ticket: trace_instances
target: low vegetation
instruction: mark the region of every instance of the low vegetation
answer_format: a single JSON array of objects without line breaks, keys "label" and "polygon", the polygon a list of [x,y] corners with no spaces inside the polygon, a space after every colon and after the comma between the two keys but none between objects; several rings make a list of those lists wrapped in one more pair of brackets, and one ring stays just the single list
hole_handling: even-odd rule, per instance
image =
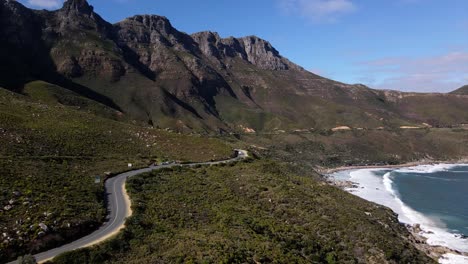
[{"label": "low vegetation", "polygon": [[128,162],[134,167],[147,166],[153,162],[167,160],[192,161],[202,161],[222,159],[232,155],[232,149],[220,141],[193,136],[186,136],[118,121],[118,115],[111,117],[113,110],[66,91],[41,83],[37,83],[25,90],[30,96],[24,96],[0,89],[0,258],[0,262],[14,259],[18,256],[43,250],[76,238],[97,228],[104,219],[106,214],[103,191],[103,180],[112,174],[129,169]]},{"label": "low vegetation", "polygon": [[249,145],[252,152],[281,161],[286,161],[305,167],[314,168],[318,167],[329,168],[352,165],[377,165],[398,164],[422,160],[431,161],[454,161],[468,158],[468,130],[461,128],[456,129],[446,128],[423,128],[421,129],[364,130],[355,130],[333,132],[329,130],[315,131],[308,133],[297,133],[270,135],[257,135],[244,136],[240,139]]},{"label": "low vegetation", "polygon": [[134,214],[127,222],[127,228],[119,237],[101,245],[64,254],[55,259],[53,263],[227,263],[432,263],[433,261],[414,248],[406,239],[409,235],[404,226],[398,223],[396,215],[389,210],[366,201],[316,180],[317,174],[298,176],[294,168],[268,161],[253,161],[248,163],[190,169],[178,168],[141,175],[131,179],[128,186],[132,200]]},{"label": "low vegetation", "polygon": [[391,212],[317,181],[318,175],[309,173],[310,168],[320,166],[326,168],[344,165],[391,164],[423,159],[455,159],[467,156],[467,132],[462,128],[401,130],[355,130],[343,131],[317,130],[240,136],[240,142],[233,138],[211,139],[195,135],[189,136],[137,125],[126,119],[124,114],[59,87],[42,82],[27,84],[22,95],[0,89],[0,250],[0,261],[12,260],[22,255],[33,253],[65,243],[94,230],[102,223],[106,214],[103,198],[103,181],[114,174],[129,169],[128,162],[134,168],[165,160],[200,161],[223,159],[232,155],[232,149],[222,141],[229,140],[250,149],[253,154],[296,165],[289,167],[266,161],[220,167],[189,169],[154,173],[132,179],[130,186],[135,215],[129,220],[129,228],[116,239],[94,248],[70,253],[57,259],[57,263],[96,263],[105,262],[136,263],[159,262],[289,262],[346,263],[401,263],[413,258],[422,263],[429,261],[406,242],[406,230],[399,225]]}]

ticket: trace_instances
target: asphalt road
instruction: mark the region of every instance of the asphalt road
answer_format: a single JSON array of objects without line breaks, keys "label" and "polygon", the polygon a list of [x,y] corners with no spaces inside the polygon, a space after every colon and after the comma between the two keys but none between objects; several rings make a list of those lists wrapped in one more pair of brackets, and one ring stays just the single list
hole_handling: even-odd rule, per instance
[{"label": "asphalt road", "polygon": [[[222,161],[200,163],[182,164],[172,164],[156,166],[151,166],[147,168],[127,172],[108,179],[105,184],[105,189],[107,194],[108,204],[108,213],[107,221],[96,231],[87,236],[83,237],[68,244],[34,255],[38,263],[44,262],[53,258],[63,253],[97,244],[113,236],[124,227],[126,218],[131,215],[130,206],[130,201],[125,191],[125,183],[128,178],[136,175],[160,169],[181,166],[187,167],[201,165],[213,165],[232,162],[244,159],[249,156],[245,150],[236,150],[237,156],[231,159]],[[14,261],[7,264],[16,264],[18,261]]]}]

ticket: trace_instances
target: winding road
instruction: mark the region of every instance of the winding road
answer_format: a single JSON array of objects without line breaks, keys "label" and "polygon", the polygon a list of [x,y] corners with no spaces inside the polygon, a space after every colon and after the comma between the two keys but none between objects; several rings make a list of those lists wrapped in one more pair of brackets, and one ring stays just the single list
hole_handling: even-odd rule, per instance
[{"label": "winding road", "polygon": [[[174,167],[178,166],[189,167],[200,165],[215,165],[225,163],[229,163],[241,160],[248,157],[247,151],[241,150],[236,150],[236,157],[228,160],[201,163],[181,164],[171,164],[155,166],[151,166],[147,168],[126,172],[108,179],[105,184],[105,189],[107,194],[108,208],[108,220],[96,231],[86,236],[65,245],[34,255],[38,263],[43,263],[63,253],[98,244],[112,237],[125,227],[125,220],[132,214],[131,207],[131,202],[126,192],[125,185],[127,179],[133,176],[161,169]],[[18,261],[14,261],[7,264],[16,264]]]}]

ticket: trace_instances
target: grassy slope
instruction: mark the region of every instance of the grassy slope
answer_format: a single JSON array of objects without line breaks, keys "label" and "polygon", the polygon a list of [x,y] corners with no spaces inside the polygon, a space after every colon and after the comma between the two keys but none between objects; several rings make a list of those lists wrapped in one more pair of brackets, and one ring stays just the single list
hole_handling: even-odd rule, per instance
[{"label": "grassy slope", "polygon": [[466,108],[468,97],[457,96],[449,94],[447,95],[418,95],[414,95],[403,98],[396,104],[402,116],[415,120],[432,124],[433,126],[448,127],[459,125],[459,124],[468,122],[468,112]]},{"label": "grassy slope", "polygon": [[260,155],[268,156],[283,161],[291,162],[303,165],[320,166],[329,168],[338,166],[351,165],[382,164],[397,164],[424,159],[441,160],[456,160],[468,157],[468,131],[463,129],[446,129],[392,130],[359,130],[339,132],[319,131],[308,134],[288,134],[252,136],[243,136],[241,139],[250,145],[265,147],[266,150],[252,148],[252,151],[258,151]]},{"label": "grassy slope", "polygon": [[276,129],[292,131],[298,129],[329,129],[344,125],[353,127],[376,128],[381,126],[390,127],[398,127],[404,125],[417,125],[413,120],[406,120],[400,115],[396,114],[398,107],[385,101],[383,96],[369,89],[362,87],[345,85],[319,77],[307,72],[289,71],[269,71],[261,70],[240,60],[233,60],[233,76],[229,83],[239,96],[243,93],[252,99],[246,100],[249,104],[241,104],[238,100],[221,97],[217,98],[217,107],[221,113],[221,117],[229,123],[240,124],[253,128],[257,131],[269,132]]},{"label": "grassy slope", "polygon": [[35,100],[50,106],[57,105],[63,105],[73,107],[73,109],[86,111],[95,115],[112,119],[121,120],[125,118],[119,114],[116,110],[110,108],[90,99],[81,96],[71,91],[56,85],[41,81],[33,81],[25,85],[22,91],[22,93]]},{"label": "grassy slope", "polygon": [[[0,227],[14,231],[7,234],[12,237],[17,230],[26,241],[15,240],[2,245],[10,257],[30,250],[59,243],[97,226],[105,214],[101,198],[102,186],[94,184],[94,175],[102,175],[106,171],[124,171],[129,161],[139,166],[157,159],[204,160],[219,158],[231,154],[229,148],[217,141],[196,137],[188,137],[114,121],[125,119],[106,107],[45,83],[35,82],[26,87],[27,98],[0,89],[0,143],[6,147],[0,150],[1,189],[3,206],[13,199],[15,208],[0,215]],[[182,188],[177,201],[192,201],[192,207],[213,210],[216,215],[214,222],[205,227],[206,222],[197,222],[189,228],[183,226],[188,220],[173,219],[169,216],[180,214],[180,204],[159,204],[168,210],[143,210],[144,217],[169,217],[169,221],[181,221],[182,225],[167,223],[175,230],[162,238],[152,232],[141,234],[144,238],[135,239],[133,227],[124,239],[132,242],[110,243],[89,254],[108,258],[100,250],[114,253],[124,251],[119,257],[124,262],[131,258],[148,260],[161,259],[169,261],[207,258],[211,260],[246,258],[250,259],[272,256],[276,259],[296,257],[298,261],[314,259],[320,261],[331,260],[381,262],[383,258],[406,257],[401,251],[390,251],[386,242],[377,246],[377,252],[369,249],[373,235],[392,238],[403,230],[397,227],[384,235],[375,228],[366,226],[367,232],[364,237],[338,231],[351,219],[351,225],[368,224],[362,217],[343,219],[338,225],[317,217],[327,212],[332,220],[339,214],[358,215],[373,209],[370,205],[330,187],[326,187],[307,178],[294,176],[282,168],[269,172],[266,167],[278,165],[258,162],[251,169],[246,165],[226,169],[230,171],[210,170],[206,172],[207,181],[199,184],[205,188],[227,188],[232,185],[232,175],[243,175],[244,171],[249,172],[245,182],[248,186],[258,186],[260,180],[275,186],[288,186],[298,181],[310,188],[303,191],[327,198],[315,204],[295,204],[300,200],[314,199],[301,193],[289,192],[287,187],[274,190],[280,198],[295,201],[291,208],[301,208],[291,213],[316,210],[311,219],[317,218],[315,223],[329,233],[338,230],[334,237],[306,236],[313,242],[293,246],[293,240],[301,240],[303,234],[310,234],[310,227],[302,222],[289,229],[277,221],[282,215],[270,208],[268,213],[260,210],[265,205],[261,202],[257,205],[247,192],[238,196],[218,197],[216,192],[190,192],[192,179],[183,176],[196,176],[191,172],[167,181],[166,191]],[[430,156],[443,159],[466,156],[467,135],[465,130],[435,129],[431,130],[361,131],[332,133],[325,131],[309,134],[287,134],[242,138],[248,143],[269,147],[267,154],[282,160],[326,166],[380,162],[385,161],[395,163]],[[148,185],[149,190],[136,198],[155,201],[174,197],[167,193],[159,193],[158,184],[147,179],[134,185],[134,189]],[[229,217],[224,211],[226,207],[234,213],[233,218],[246,219],[253,222],[218,223],[218,215]],[[56,233],[38,239],[39,228],[37,223],[45,223]],[[270,228],[269,234],[250,234],[257,223],[261,222],[261,229]],[[173,249],[163,253],[157,243],[169,243]],[[294,248],[300,246],[310,255],[296,255]],[[278,237],[284,233],[293,238],[281,244]],[[340,244],[341,239],[360,246],[354,248]],[[219,249],[214,246],[217,242],[227,244],[228,248]],[[201,241],[186,240],[191,235],[200,237]],[[210,252],[211,259],[196,252]],[[274,122],[268,118],[261,117],[260,122]],[[221,208],[210,208],[211,204],[221,204]],[[16,198],[12,191],[20,191],[21,195]],[[262,252],[257,249],[258,242],[264,247]],[[244,211],[256,213],[251,218]],[[243,239],[240,244],[235,242],[238,236]],[[139,229],[142,223],[137,221],[135,228]],[[192,247],[192,251],[184,255],[185,250]],[[182,237],[175,236],[174,232],[181,232]],[[368,257],[363,252],[373,252]],[[344,200],[346,206],[339,205]]]},{"label": "grassy slope", "polygon": [[[220,141],[196,137],[179,135],[159,130],[140,127],[106,118],[103,116],[114,116],[113,110],[61,90],[57,87],[33,83],[25,90],[31,97],[15,94],[0,88],[0,179],[0,228],[6,233],[0,244],[0,260],[5,260],[27,252],[60,243],[96,227],[103,219],[105,212],[102,199],[103,185],[94,183],[94,176],[98,175],[104,178],[106,172],[116,172],[128,169],[126,164],[130,162],[137,166],[144,166],[155,160],[201,161],[224,158],[231,155],[231,149]],[[51,229],[46,236],[42,236],[38,223],[44,223]],[[64,98],[78,104],[81,110],[76,106],[65,106],[59,103]],[[97,112],[102,116],[95,116],[92,112]],[[13,208],[5,208],[11,203]]]},{"label": "grassy slope", "polygon": [[299,176],[288,167],[267,161],[254,161],[235,165],[193,169],[179,169],[156,172],[133,178],[128,186],[133,202],[134,215],[129,219],[126,231],[117,239],[96,247],[62,255],[54,263],[253,263],[431,263],[430,259],[410,245],[405,238],[409,235],[404,227],[397,222],[396,216],[389,210],[366,201],[315,180],[314,175]]}]

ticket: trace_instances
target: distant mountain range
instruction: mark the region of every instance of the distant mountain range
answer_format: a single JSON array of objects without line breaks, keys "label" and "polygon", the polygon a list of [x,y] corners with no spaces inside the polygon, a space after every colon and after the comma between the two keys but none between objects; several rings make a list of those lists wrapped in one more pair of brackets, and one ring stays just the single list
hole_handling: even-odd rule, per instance
[{"label": "distant mountain range", "polygon": [[285,58],[268,42],[255,36],[222,38],[214,32],[202,32],[189,35],[174,28],[167,18],[154,15],[136,15],[113,25],[102,19],[85,0],[68,0],[61,9],[55,11],[31,10],[13,0],[1,0],[0,5],[0,86],[21,93],[24,85],[32,81],[39,80],[58,85],[106,105],[135,119],[163,128],[167,127],[185,131],[245,132],[312,129],[329,129],[339,126],[370,128],[430,125],[435,126],[448,126],[468,122],[468,99],[466,87],[451,94],[426,94],[376,90],[360,85],[349,85],[321,77],[306,70]]}]

